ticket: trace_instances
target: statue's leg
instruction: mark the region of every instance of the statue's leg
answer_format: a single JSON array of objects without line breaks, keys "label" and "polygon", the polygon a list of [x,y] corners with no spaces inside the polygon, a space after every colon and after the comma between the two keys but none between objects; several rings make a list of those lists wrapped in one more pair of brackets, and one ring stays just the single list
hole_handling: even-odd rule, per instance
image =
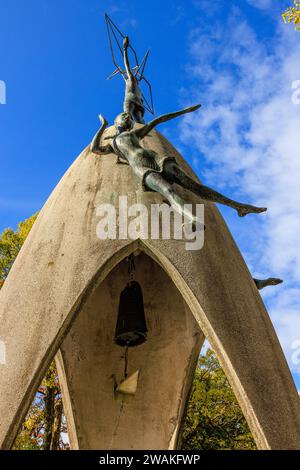
[{"label": "statue's leg", "polygon": [[164,178],[160,173],[152,172],[146,176],[144,183],[148,188],[157,192],[164,196],[174,208],[176,210],[181,214],[187,217],[191,221],[193,225],[199,225],[203,226],[203,224],[188,208],[185,201],[178,195],[171,184],[167,181]]},{"label": "statue's leg", "polygon": [[142,111],[140,110],[134,101],[125,98],[123,105],[123,111],[131,115],[132,119],[136,122],[138,123],[145,124]]},{"label": "statue's leg", "polygon": [[143,118],[142,113],[138,110],[135,109],[132,113],[133,118],[136,122],[141,124],[145,124],[145,122]]},{"label": "statue's leg", "polygon": [[132,115],[133,117],[136,122],[141,124],[145,124],[144,117],[143,119],[143,114],[142,112],[137,105],[135,105],[133,106]]},{"label": "statue's leg", "polygon": [[259,213],[263,212],[267,210],[266,208],[262,208],[251,205],[240,203],[229,198],[202,184],[195,181],[190,177],[175,163],[171,161],[167,161],[164,168],[165,174],[172,178],[176,183],[200,196],[201,198],[212,202],[216,202],[233,208],[238,212],[238,215],[242,217],[250,213]]}]

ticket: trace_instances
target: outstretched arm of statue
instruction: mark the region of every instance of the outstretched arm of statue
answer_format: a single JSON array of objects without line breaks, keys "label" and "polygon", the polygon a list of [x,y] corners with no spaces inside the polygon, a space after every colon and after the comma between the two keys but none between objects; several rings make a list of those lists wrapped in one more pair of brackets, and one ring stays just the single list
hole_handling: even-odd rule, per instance
[{"label": "outstretched arm of statue", "polygon": [[103,154],[113,152],[113,150],[110,144],[108,144],[104,146],[100,146],[100,144],[101,138],[108,124],[108,123],[105,118],[101,115],[99,115],[99,118],[101,122],[101,126],[99,130],[94,137],[90,146],[91,153],[92,152],[98,154]]},{"label": "outstretched arm of statue", "polygon": [[199,103],[198,105],[192,106],[179,111],[163,115],[156,118],[151,121],[142,127],[138,129],[134,132],[138,138],[142,139],[143,138],[154,128],[159,124],[160,124],[173,119],[181,115],[188,113],[193,112],[200,108],[201,106]]},{"label": "outstretched arm of statue", "polygon": [[129,40],[128,36],[126,36],[123,41],[124,51],[124,62],[126,73],[129,80],[133,79],[133,74],[131,70],[128,54]]}]

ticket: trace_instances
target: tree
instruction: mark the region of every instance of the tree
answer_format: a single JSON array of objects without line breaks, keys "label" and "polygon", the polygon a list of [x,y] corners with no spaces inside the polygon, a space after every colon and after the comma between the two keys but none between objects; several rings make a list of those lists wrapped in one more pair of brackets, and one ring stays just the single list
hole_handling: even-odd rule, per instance
[{"label": "tree", "polygon": [[298,0],[294,0],[294,6],[290,6],[282,15],[283,19],[285,23],[294,23],[295,26],[294,26],[296,30],[300,30],[300,3]]},{"label": "tree", "polygon": [[67,434],[66,421],[63,414],[63,408],[61,392],[54,361],[50,367],[40,387],[39,387],[34,400],[21,427],[13,446],[13,450],[64,450],[69,448],[68,444],[62,440],[63,433]]},{"label": "tree", "polygon": [[[67,433],[66,422],[63,413],[63,409],[61,393],[55,363],[53,362],[37,392],[33,402],[22,425],[14,444],[13,449],[24,450],[35,450],[39,449],[48,450],[65,449],[69,446],[62,441],[62,433]],[[2,234],[0,240],[0,288],[1,288],[10,270],[12,265],[36,219],[37,214],[18,224],[18,228],[15,232],[10,228],[6,229]]]},{"label": "tree", "polygon": [[256,449],[254,441],[242,412],[226,377],[215,355],[212,350],[208,349],[205,355],[200,356],[197,369],[195,375],[182,433],[182,449],[187,450],[252,450]]},{"label": "tree", "polygon": [[12,265],[24,242],[27,236],[30,231],[35,220],[36,220],[37,214],[34,215],[22,222],[18,224],[18,228],[15,232],[10,228],[6,229],[2,234],[0,240],[0,288],[1,288],[10,270]]}]

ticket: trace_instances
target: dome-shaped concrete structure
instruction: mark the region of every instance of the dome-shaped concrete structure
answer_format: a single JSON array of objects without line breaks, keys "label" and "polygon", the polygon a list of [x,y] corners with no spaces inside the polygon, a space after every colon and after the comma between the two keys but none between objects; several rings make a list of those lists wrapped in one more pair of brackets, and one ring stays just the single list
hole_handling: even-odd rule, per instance
[{"label": "dome-shaped concrete structure", "polygon": [[[6,344],[6,365],[0,365],[0,440],[2,448],[10,448],[38,386],[52,359],[59,349],[58,364],[73,448],[145,449],[172,448],[176,445],[181,420],[198,353],[205,335],[216,352],[235,392],[259,448],[270,449],[300,449],[300,404],[296,389],[273,327],[249,272],[217,208],[212,203],[205,204],[205,245],[200,251],[186,251],[184,240],[127,240],[100,240],[96,234],[97,222],[96,207],[103,203],[116,203],[119,196],[127,195],[129,204],[138,202],[147,205],[163,202],[159,194],[144,191],[128,166],[116,164],[115,155],[96,156],[86,148],[61,180],[40,213],[0,293],[0,338]],[[112,375],[120,379],[122,367],[121,349],[113,343],[118,298],[126,279],[125,257],[139,249],[140,254],[136,259],[136,274],[144,293],[145,310],[149,331],[148,342],[129,352],[131,370],[140,369],[140,378],[136,395],[122,400],[114,395]],[[160,153],[175,155],[179,163],[191,174],[190,169],[169,142],[154,130],[145,140],[144,144]],[[196,197],[182,190],[187,202],[200,202]],[[105,136],[112,135],[114,129],[108,128]]]}]

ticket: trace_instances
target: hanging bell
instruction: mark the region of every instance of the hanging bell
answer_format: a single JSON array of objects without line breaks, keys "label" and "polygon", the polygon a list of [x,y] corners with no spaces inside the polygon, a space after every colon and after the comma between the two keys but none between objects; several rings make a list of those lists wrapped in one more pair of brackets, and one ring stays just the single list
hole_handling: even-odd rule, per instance
[{"label": "hanging bell", "polygon": [[119,306],[118,316],[115,334],[115,343],[121,346],[125,346],[132,347],[140,345],[146,341],[147,333],[147,329],[144,311],[143,297],[141,288],[138,282],[134,281],[130,281],[127,285],[125,289],[121,292]]}]

